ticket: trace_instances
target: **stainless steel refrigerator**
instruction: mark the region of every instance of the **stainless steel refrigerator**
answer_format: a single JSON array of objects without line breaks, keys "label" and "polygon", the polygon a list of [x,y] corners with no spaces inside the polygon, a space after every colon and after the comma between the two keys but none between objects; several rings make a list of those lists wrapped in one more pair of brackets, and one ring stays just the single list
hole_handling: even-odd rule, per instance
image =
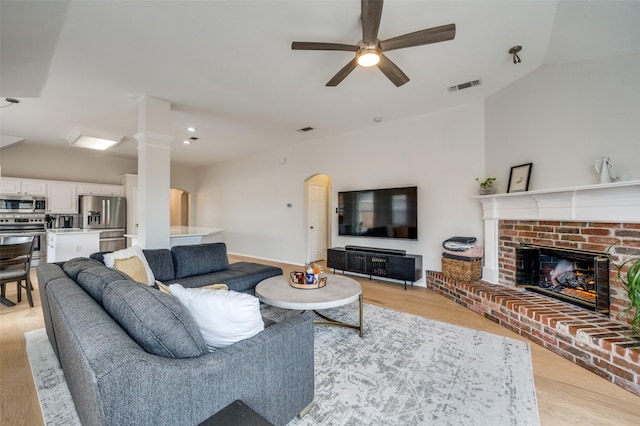
[{"label": "stainless steel refrigerator", "polygon": [[84,195],[79,197],[79,206],[81,221],[81,227],[84,229],[104,229],[100,234],[100,251],[112,251],[122,249],[126,247],[126,243],[124,235],[126,227],[126,197],[103,196]]}]

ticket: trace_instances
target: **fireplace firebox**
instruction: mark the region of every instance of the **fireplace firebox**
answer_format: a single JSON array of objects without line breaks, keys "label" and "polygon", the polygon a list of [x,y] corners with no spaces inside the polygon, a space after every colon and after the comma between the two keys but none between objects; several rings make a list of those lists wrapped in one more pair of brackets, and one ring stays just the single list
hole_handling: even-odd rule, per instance
[{"label": "fireplace firebox", "polygon": [[516,247],[516,285],[531,291],[568,302],[586,309],[605,314],[609,314],[609,260],[604,253],[550,247],[528,244],[523,244]]}]

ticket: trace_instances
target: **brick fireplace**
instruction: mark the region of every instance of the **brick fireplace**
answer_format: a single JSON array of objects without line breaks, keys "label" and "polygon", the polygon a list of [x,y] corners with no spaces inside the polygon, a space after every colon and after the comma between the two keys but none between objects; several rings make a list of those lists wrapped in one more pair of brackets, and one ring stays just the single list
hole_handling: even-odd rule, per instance
[{"label": "brick fireplace", "polygon": [[[617,255],[613,259],[620,260],[620,254],[629,255],[640,255],[640,223],[636,223],[535,221],[521,221],[505,220],[499,222],[499,242],[500,276],[499,283],[508,286],[516,286],[516,248],[522,244],[530,244],[569,249],[584,250],[600,253],[605,256],[608,248],[614,244]],[[608,318],[623,322],[627,321],[622,311],[629,305],[629,300],[623,285],[617,278],[617,270],[612,266],[609,270],[609,307]]]},{"label": "brick fireplace", "polygon": [[608,310],[586,309],[575,304],[529,291],[518,286],[518,270],[516,248],[525,245],[531,245],[551,248],[552,252],[564,250],[606,254],[607,249],[612,245],[616,246],[615,262],[626,255],[640,255],[640,182],[636,181],[574,188],[477,197],[483,206],[485,255],[482,281],[464,282],[444,278],[440,272],[427,271],[427,286],[462,305],[496,322],[634,393],[640,396],[640,339],[629,336],[627,321],[623,313],[629,302],[625,289],[617,278],[617,270],[613,267],[609,268],[608,293]]}]

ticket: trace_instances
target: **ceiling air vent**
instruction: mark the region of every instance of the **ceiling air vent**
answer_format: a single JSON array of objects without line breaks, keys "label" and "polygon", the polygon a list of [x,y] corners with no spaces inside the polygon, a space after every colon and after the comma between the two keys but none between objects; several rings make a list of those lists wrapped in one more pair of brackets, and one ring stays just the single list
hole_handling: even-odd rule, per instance
[{"label": "ceiling air vent", "polygon": [[296,130],[299,132],[303,133],[308,132],[314,130],[314,128],[309,126]]},{"label": "ceiling air vent", "polygon": [[469,88],[475,86],[477,86],[481,84],[481,80],[475,80],[463,83],[449,87],[449,92],[453,92]]}]

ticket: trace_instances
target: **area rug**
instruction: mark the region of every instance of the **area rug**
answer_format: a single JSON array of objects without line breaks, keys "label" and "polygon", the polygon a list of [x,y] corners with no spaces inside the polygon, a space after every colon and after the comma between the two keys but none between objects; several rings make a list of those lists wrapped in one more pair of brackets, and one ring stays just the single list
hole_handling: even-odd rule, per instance
[{"label": "area rug", "polygon": [[44,420],[46,426],[72,426],[81,425],[70,393],[60,365],[46,334],[45,328],[25,333],[26,348]]},{"label": "area rug", "polygon": [[[305,417],[292,420],[288,426],[345,425],[505,425],[521,426],[539,425],[539,420],[529,343],[428,319],[371,305],[364,304],[365,329],[363,339],[352,329],[328,326],[315,326],[315,398],[311,410]],[[47,425],[80,425],[79,421],[69,418],[75,411],[61,371],[43,329],[26,334],[27,349]],[[336,319],[354,323],[358,320],[357,306],[353,305],[322,312]],[[263,315],[277,321],[298,313],[264,306]]]}]

